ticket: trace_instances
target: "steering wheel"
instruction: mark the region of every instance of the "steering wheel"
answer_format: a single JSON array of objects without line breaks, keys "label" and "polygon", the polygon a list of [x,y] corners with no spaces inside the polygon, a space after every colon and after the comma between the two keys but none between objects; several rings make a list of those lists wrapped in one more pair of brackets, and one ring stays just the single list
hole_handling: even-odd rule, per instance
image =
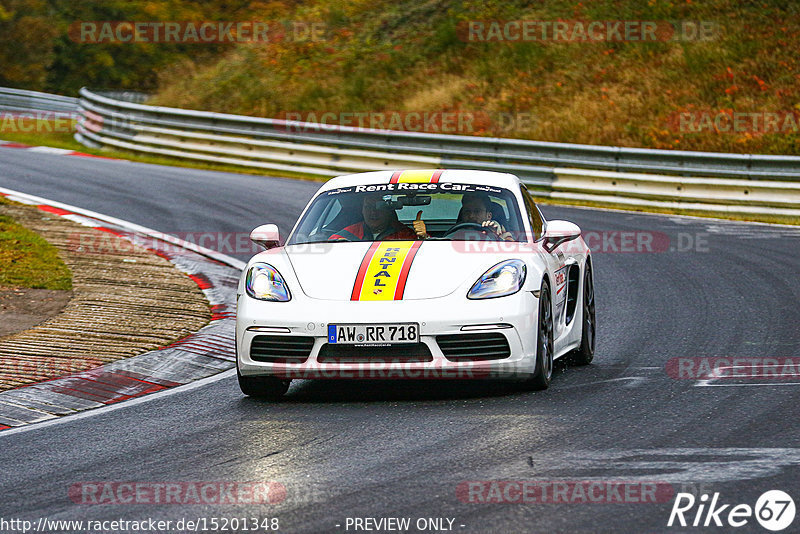
[{"label": "steering wheel", "polygon": [[453,234],[459,231],[466,230],[476,230],[494,238],[494,240],[500,240],[499,236],[493,231],[489,228],[477,223],[459,223],[452,227],[442,236],[443,238],[448,237]]}]

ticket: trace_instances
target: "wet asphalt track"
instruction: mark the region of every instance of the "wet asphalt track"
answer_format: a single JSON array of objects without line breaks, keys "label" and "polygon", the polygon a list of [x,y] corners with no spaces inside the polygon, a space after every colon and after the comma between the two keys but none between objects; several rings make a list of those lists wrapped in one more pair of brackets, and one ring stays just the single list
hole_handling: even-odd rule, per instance
[{"label": "wet asphalt track", "polygon": [[[85,520],[278,517],[281,532],[346,532],[347,517],[400,517],[452,519],[455,532],[723,532],[731,528],[666,528],[672,503],[477,504],[460,502],[455,490],[460,482],[486,480],[597,480],[662,482],[676,491],[719,492],[721,503],[752,505],[763,491],[782,488],[800,502],[800,379],[675,380],[666,373],[666,362],[673,357],[800,357],[800,231],[769,226],[547,206],[545,216],[572,220],[589,232],[653,232],[656,253],[594,252],[599,336],[595,364],[582,368],[559,366],[549,391],[525,394],[506,384],[390,381],[368,382],[295,381],[285,401],[275,404],[242,397],[234,377],[87,418],[0,437],[0,518]],[[0,148],[0,185],[128,220],[165,232],[247,232],[259,223],[276,222],[285,235],[318,183],[43,154]],[[263,481],[279,481],[287,487],[286,501],[276,505],[223,505],[74,504],[67,491],[80,481]],[[752,519],[737,532],[767,532]],[[800,530],[799,518],[786,532]]]}]

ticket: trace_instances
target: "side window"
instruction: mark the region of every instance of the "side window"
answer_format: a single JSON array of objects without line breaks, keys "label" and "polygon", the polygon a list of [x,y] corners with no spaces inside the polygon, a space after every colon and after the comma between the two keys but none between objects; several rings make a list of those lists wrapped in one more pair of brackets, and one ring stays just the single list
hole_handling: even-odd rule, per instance
[{"label": "side window", "polygon": [[544,221],[535,203],[525,185],[521,185],[521,191],[532,230],[534,234],[534,240],[539,240],[542,236]]}]

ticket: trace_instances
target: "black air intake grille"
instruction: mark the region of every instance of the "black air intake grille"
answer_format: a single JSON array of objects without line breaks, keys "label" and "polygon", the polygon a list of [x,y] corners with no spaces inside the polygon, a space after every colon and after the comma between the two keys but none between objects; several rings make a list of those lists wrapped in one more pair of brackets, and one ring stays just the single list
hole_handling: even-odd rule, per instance
[{"label": "black air intake grille", "polygon": [[375,347],[333,344],[328,343],[321,347],[317,360],[321,363],[360,363],[379,362],[388,363],[429,362],[434,360],[428,347],[423,343]]},{"label": "black air intake grille", "polygon": [[437,342],[445,357],[452,361],[468,361],[495,360],[507,358],[511,354],[509,345],[505,335],[498,333],[472,333],[467,334],[441,335],[436,337]]},{"label": "black air intake grille", "polygon": [[250,356],[252,360],[261,362],[276,363],[304,363],[308,358],[312,350],[314,343],[314,338],[307,336],[258,335],[254,337],[250,347]]}]

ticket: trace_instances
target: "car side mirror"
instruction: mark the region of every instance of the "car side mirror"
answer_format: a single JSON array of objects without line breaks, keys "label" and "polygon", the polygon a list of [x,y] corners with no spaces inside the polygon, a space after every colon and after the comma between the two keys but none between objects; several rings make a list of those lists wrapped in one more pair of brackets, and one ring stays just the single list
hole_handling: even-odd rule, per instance
[{"label": "car side mirror", "polygon": [[563,243],[579,238],[581,235],[581,229],[575,224],[567,221],[559,220],[547,221],[544,237],[544,246],[547,251],[551,252],[557,247]]},{"label": "car side mirror", "polygon": [[272,224],[265,224],[267,225],[262,225],[252,230],[250,237],[251,241],[262,246],[267,250],[276,247],[280,245],[278,225]]}]

